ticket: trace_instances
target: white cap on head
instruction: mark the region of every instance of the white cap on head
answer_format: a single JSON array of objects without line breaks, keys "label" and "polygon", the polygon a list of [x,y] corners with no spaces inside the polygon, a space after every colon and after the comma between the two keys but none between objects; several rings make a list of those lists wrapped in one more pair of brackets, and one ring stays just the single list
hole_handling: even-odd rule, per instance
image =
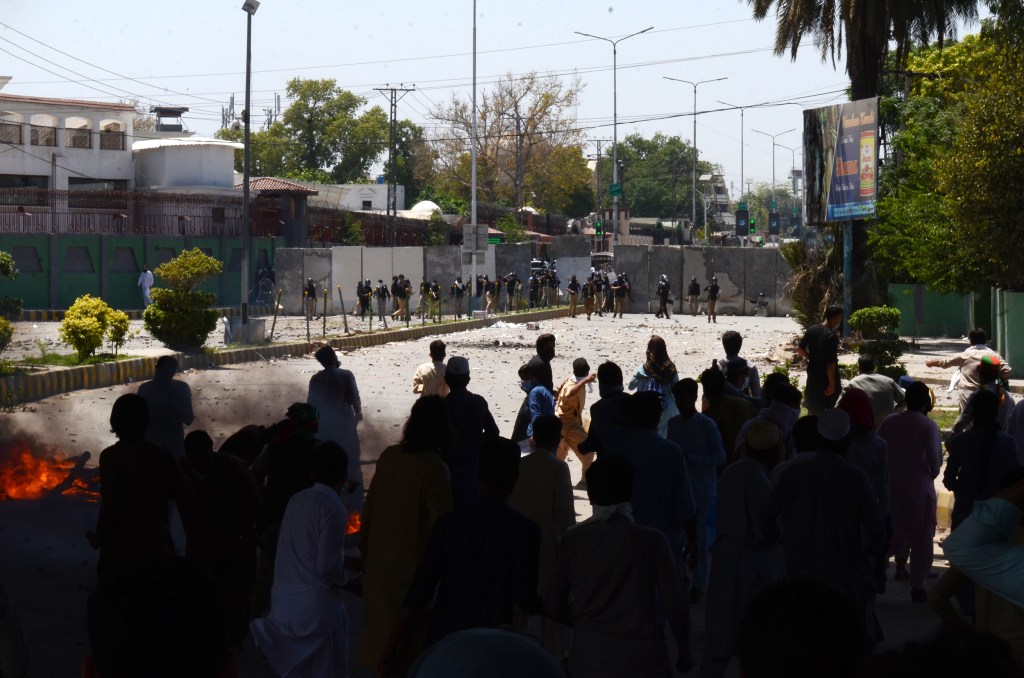
[{"label": "white cap on head", "polygon": [[850,417],[846,411],[838,408],[824,410],[818,417],[818,423],[817,427],[818,433],[824,439],[832,441],[839,441],[846,437],[850,431]]}]

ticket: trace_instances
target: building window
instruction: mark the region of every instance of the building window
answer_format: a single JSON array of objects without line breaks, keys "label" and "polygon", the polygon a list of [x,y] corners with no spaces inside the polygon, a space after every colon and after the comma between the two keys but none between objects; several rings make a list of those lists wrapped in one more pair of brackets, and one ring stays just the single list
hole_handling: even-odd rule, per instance
[{"label": "building window", "polygon": [[362,210],[367,211],[368,211],[373,209],[372,200],[363,200],[362,203]]},{"label": "building window", "polygon": [[221,207],[213,207],[212,210],[212,222],[215,224],[224,224],[226,220],[225,215],[225,208]]},{"label": "building window", "polygon": [[88,129],[65,129],[65,147],[72,148],[88,149],[91,148],[91,131]]},{"label": "building window", "polygon": [[17,144],[22,144],[22,125],[19,123],[5,122],[0,122],[0,143]]},{"label": "building window", "polygon": [[127,210],[127,180],[108,180],[78,177],[68,177],[68,206],[72,208],[112,209]]},{"label": "building window", "polygon": [[[0,204],[7,205],[36,206],[44,206],[48,204],[46,189],[48,188],[49,178],[45,176],[33,176],[0,174]],[[20,189],[18,190],[5,190],[7,189]]]},{"label": "building window", "polygon": [[125,150],[125,133],[118,131],[102,131],[100,134],[100,150],[110,150],[121,151]]},{"label": "building window", "polygon": [[36,146],[56,146],[56,133],[57,131],[55,127],[36,125],[32,124],[30,130],[30,144]]}]

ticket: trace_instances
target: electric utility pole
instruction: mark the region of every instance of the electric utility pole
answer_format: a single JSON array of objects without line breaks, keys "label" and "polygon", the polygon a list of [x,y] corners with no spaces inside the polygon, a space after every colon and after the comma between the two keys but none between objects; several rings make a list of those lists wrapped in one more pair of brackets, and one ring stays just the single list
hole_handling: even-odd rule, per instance
[{"label": "electric utility pole", "polygon": [[414,85],[410,88],[405,88],[401,85],[396,87],[373,88],[384,94],[388,94],[390,106],[389,123],[389,146],[388,161],[386,170],[387,190],[387,246],[395,247],[395,221],[397,214],[397,170],[396,166],[397,136],[397,103],[405,94],[414,90]]}]

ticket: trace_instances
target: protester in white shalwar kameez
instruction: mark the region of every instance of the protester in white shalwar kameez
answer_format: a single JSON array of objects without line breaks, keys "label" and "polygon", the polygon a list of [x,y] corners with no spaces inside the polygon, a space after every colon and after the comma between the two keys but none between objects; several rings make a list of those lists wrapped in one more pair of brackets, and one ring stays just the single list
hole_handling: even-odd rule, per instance
[{"label": "protester in white shalwar kameez", "polygon": [[323,441],[333,441],[345,450],[349,460],[348,477],[355,485],[346,495],[345,506],[351,512],[360,513],[363,505],[363,482],[360,461],[360,446],[356,425],[362,420],[361,400],[355,378],[352,372],[341,367],[334,349],[325,345],[316,352],[315,358],[325,368],[310,378],[307,399],[307,403],[315,408],[319,415],[316,439]]},{"label": "protester in white shalwar kameez", "polygon": [[325,676],[344,678],[348,677],[348,619],[340,588],[348,580],[344,568],[344,543],[347,521],[347,512],[339,496],[340,489],[345,484],[347,460],[343,451],[334,443],[323,443],[315,449],[313,463],[314,486],[296,494],[289,502],[283,518],[277,549],[270,615],[252,621],[251,628],[257,646],[277,675],[299,678],[317,678]]}]

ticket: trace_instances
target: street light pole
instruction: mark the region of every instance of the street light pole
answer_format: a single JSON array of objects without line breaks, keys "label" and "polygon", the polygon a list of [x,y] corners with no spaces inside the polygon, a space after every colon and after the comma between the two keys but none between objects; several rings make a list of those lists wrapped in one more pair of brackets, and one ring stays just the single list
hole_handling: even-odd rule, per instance
[{"label": "street light pole", "polygon": [[[617,136],[617,44],[631,37],[653,30],[653,26],[615,40],[609,38],[576,31],[573,32],[582,36],[600,40],[610,43],[613,48],[613,184],[618,184]],[[613,203],[613,212],[612,219],[613,223],[614,241],[618,242],[619,228],[619,194],[612,195]]]},{"label": "street light pole", "polygon": [[744,120],[745,108],[750,107],[751,106],[738,106],[720,100],[716,100],[718,103],[735,108],[739,108],[741,112],[741,170],[740,193],[740,200],[742,203],[743,197],[743,191],[745,175],[745,165],[744,161],[745,155],[745,140],[744,142],[745,124]]},{"label": "street light pole", "polygon": [[240,311],[241,333],[247,343],[250,339],[248,329],[249,251],[251,247],[250,202],[250,165],[251,75],[251,26],[252,18],[260,4],[258,0],[245,0],[242,6],[247,15],[245,90],[245,108],[243,116],[244,131],[243,136],[243,199],[241,233],[242,237],[241,276],[241,304]]},{"label": "street light pole", "polygon": [[[471,272],[470,289],[473,290],[476,283],[476,246],[478,238],[477,209],[477,165],[478,157],[477,96],[477,2],[473,0],[472,50],[473,54],[472,63],[472,104],[471,175],[471,221],[474,241],[471,246]],[[469,318],[473,316],[473,295],[470,293],[468,302]],[[463,243],[464,248],[466,239],[464,232]]]},{"label": "street light pole", "polygon": [[796,130],[793,128],[773,135],[765,132],[754,129],[751,131],[770,137],[772,141],[772,201],[775,202],[776,195],[775,194],[775,155],[774,150],[776,145],[775,138]]},{"label": "street light pole", "polygon": [[697,192],[696,187],[698,154],[697,145],[696,127],[697,101],[697,89],[700,84],[721,81],[729,78],[723,77],[695,82],[664,76],[662,77],[667,80],[689,84],[693,87],[693,135],[694,157],[692,172],[692,195],[691,199],[693,224],[696,225],[696,196]]}]

